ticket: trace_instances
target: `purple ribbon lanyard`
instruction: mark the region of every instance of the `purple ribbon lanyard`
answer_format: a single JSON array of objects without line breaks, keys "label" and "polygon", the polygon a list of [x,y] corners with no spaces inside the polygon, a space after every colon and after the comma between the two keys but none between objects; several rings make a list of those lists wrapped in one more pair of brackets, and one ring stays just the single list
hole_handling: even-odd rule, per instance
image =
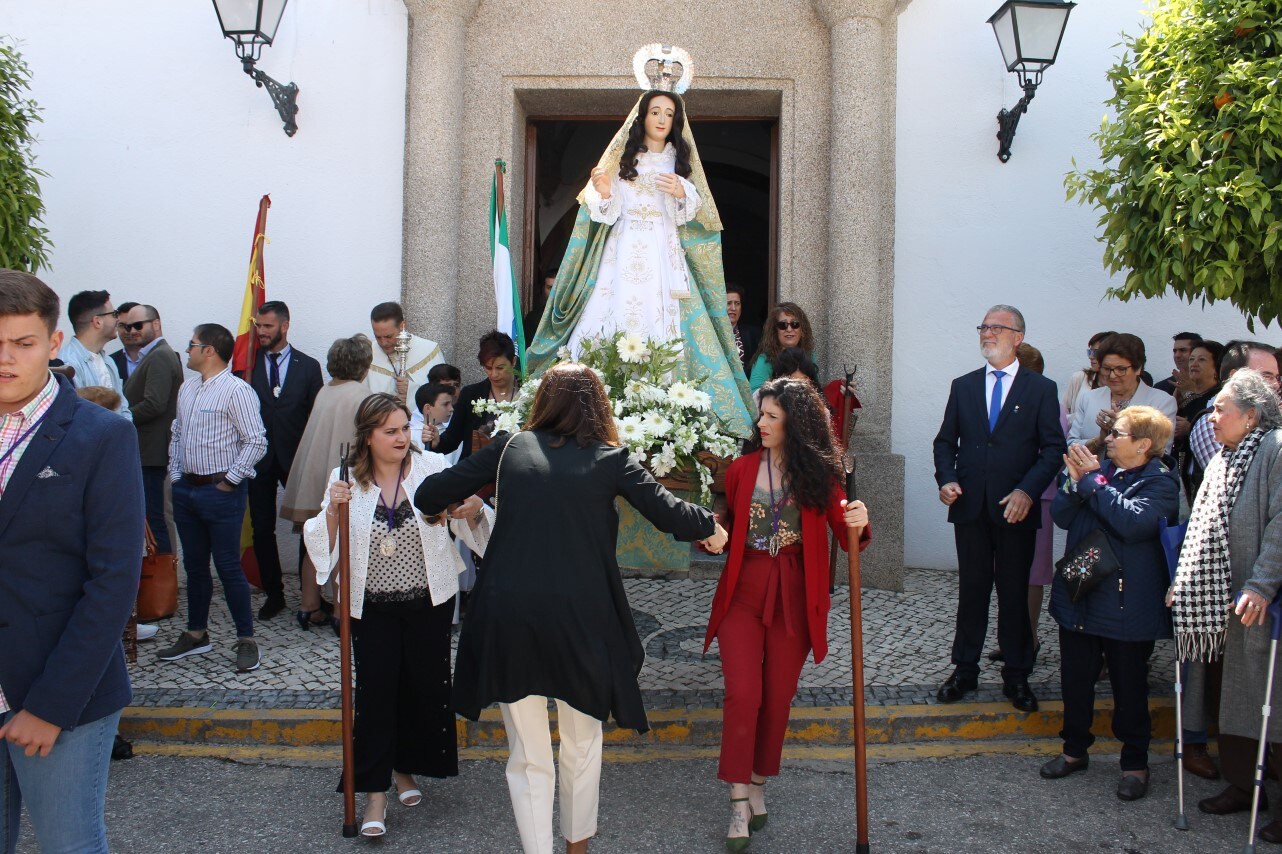
[{"label": "purple ribbon lanyard", "polygon": [[17,439],[3,454],[0,454],[0,464],[3,464],[31,435],[41,424],[50,411],[48,408],[47,410],[24,432]]}]

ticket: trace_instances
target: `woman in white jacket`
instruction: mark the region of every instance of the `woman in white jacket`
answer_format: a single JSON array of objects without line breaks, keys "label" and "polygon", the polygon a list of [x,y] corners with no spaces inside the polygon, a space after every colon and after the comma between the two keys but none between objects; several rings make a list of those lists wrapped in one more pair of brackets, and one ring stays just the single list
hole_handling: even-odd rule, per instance
[{"label": "woman in white jacket", "polygon": [[[428,519],[413,507],[412,498],[422,479],[446,468],[440,455],[421,454],[411,441],[408,410],[396,397],[381,393],[366,397],[357,412],[349,482],[341,481],[335,468],[320,513],[305,523],[304,538],[320,584],[325,584],[337,560],[338,504],[349,503],[351,615],[356,689],[354,739],[356,790],[367,793],[362,835],[379,837],[386,832],[386,790],[393,775],[400,802],[413,807],[423,800],[413,775],[441,778],[458,775],[454,714],[451,708],[450,631],[462,562],[440,519]],[[492,512],[474,495],[450,512],[452,529],[474,550],[483,554]]]}]

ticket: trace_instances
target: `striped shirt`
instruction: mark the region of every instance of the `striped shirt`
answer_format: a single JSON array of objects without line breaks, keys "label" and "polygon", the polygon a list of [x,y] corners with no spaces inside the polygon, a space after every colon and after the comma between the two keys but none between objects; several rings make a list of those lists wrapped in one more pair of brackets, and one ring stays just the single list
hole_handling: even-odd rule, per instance
[{"label": "striped shirt", "polygon": [[[48,412],[58,392],[58,382],[50,373],[48,381],[40,392],[25,406],[15,413],[0,416],[0,454],[9,454],[0,464],[0,500],[15,468],[34,437],[34,432],[28,432],[33,425]],[[8,713],[9,709],[3,689],[0,685],[0,714]],[[13,447],[20,438],[21,443]]]},{"label": "striped shirt", "polygon": [[227,368],[210,379],[188,379],[181,384],[177,404],[177,416],[172,426],[169,472],[171,481],[179,481],[183,474],[209,475],[227,471],[227,480],[235,485],[255,475],[254,465],[266,454],[267,443],[257,396],[251,387]]}]

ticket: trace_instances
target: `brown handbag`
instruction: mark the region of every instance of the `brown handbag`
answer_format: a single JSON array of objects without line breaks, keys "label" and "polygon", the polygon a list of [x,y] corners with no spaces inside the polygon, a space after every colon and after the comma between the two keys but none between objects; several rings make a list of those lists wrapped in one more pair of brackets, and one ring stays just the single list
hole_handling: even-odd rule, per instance
[{"label": "brown handbag", "polygon": [[174,615],[177,609],[177,562],[175,554],[158,552],[155,538],[148,523],[146,526],[146,551],[142,560],[140,584],[136,604],[137,621],[148,622]]}]

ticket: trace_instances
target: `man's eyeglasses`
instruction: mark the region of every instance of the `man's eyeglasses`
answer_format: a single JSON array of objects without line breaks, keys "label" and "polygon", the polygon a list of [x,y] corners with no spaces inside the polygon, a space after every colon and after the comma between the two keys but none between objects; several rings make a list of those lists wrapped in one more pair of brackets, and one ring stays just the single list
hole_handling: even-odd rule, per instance
[{"label": "man's eyeglasses", "polygon": [[151,320],[145,320],[129,323],[123,323],[119,324],[119,328],[124,330],[138,332],[146,325],[152,322]]},{"label": "man's eyeglasses", "polygon": [[1114,439],[1122,438],[1123,437],[1130,438],[1133,434],[1129,432],[1121,431],[1115,428],[1108,430],[1106,435]]},{"label": "man's eyeglasses", "polygon": [[778,330],[782,331],[790,329],[795,330],[801,329],[802,325],[800,321],[794,320],[778,320],[775,325]]},{"label": "man's eyeglasses", "polygon": [[1123,366],[1101,366],[1100,370],[1102,374],[1112,377],[1118,377],[1125,376],[1129,371],[1133,370],[1133,366],[1127,365]]},{"label": "man's eyeglasses", "polygon": [[120,313],[118,309],[114,309],[114,310],[106,312],[98,313],[94,315],[95,318],[99,317],[103,317],[110,316],[114,318],[118,318]]},{"label": "man's eyeglasses", "polygon": [[205,344],[199,342],[189,341],[187,346],[186,351],[190,352],[193,349],[199,349],[204,347],[213,346]]},{"label": "man's eyeglasses", "polygon": [[999,335],[1005,331],[1018,332],[1021,331],[1004,325],[996,324],[982,324],[976,327],[977,331],[982,335],[991,331],[994,335]]}]

